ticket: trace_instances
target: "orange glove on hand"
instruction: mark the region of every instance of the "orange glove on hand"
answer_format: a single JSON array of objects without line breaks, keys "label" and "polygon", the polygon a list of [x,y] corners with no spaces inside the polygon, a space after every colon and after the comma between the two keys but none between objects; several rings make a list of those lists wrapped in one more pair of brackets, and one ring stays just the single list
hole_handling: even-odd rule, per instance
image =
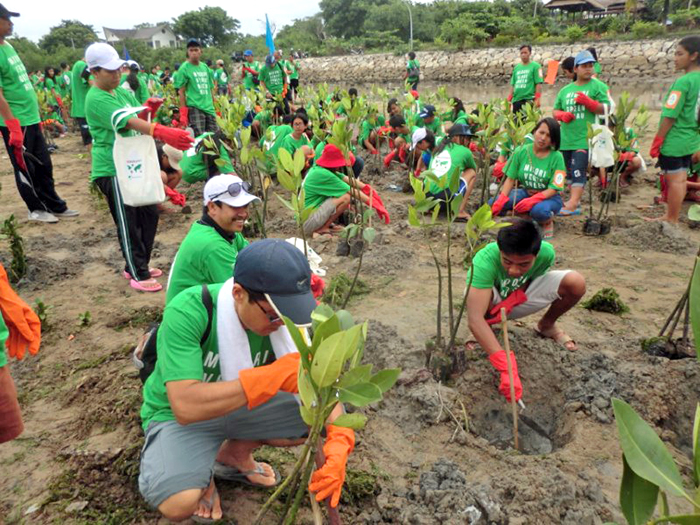
[{"label": "orange glove on hand", "polygon": [[300,359],[300,354],[296,352],[285,355],[271,364],[243,370],[239,374],[239,380],[246,396],[248,401],[248,409],[252,409],[268,401],[280,391],[298,393],[298,386],[297,382]]},{"label": "orange glove on hand", "polygon": [[506,315],[509,315],[515,307],[527,302],[528,298],[526,294],[521,288],[513,292],[505,299],[499,303],[496,304],[489,312],[490,317],[485,319],[488,325],[496,324],[501,322],[501,309],[506,308]]},{"label": "orange glove on hand", "polygon": [[316,500],[320,502],[331,496],[330,506],[334,509],[338,505],[346,473],[347,457],[354,448],[355,442],[355,435],[352,429],[330,425],[326,429],[327,435],[323,450],[326,460],[323,466],[312,475],[308,490],[316,493]]},{"label": "orange glove on hand", "polygon": [[666,137],[661,137],[657,135],[654,138],[650,151],[650,156],[653,158],[658,158],[660,155],[660,151]]},{"label": "orange glove on hand", "polygon": [[6,342],[9,356],[22,360],[28,348],[31,355],[35,355],[39,350],[41,339],[41,324],[39,318],[31,309],[16,293],[10,286],[6,272],[0,264],[0,308],[2,316],[9,331],[9,336]]},{"label": "orange glove on hand", "polygon": [[194,140],[189,133],[185,130],[167,127],[157,123],[152,126],[152,136],[156,139],[160,140],[181,151],[186,151],[194,144]]},{"label": "orange glove on hand", "polygon": [[[489,360],[494,367],[500,374],[499,392],[510,402],[511,401],[510,388],[510,379],[507,367],[507,360],[505,350],[501,350],[489,356]],[[513,384],[516,401],[520,400],[522,396],[522,386],[518,371],[517,362],[514,354],[510,353],[512,371],[513,375]]]},{"label": "orange glove on hand", "polygon": [[189,123],[189,108],[186,106],[181,106],[179,109],[180,119],[180,123],[184,128],[188,127]]},{"label": "orange glove on hand", "polygon": [[554,110],[553,114],[555,119],[558,121],[565,123],[569,123],[574,120],[575,120],[575,115],[572,113],[559,110]]},{"label": "orange glove on hand", "polygon": [[138,118],[144,120],[148,120],[149,116],[152,120],[155,119],[156,114],[158,110],[164,101],[162,98],[155,97],[151,97],[142,105],[146,107],[142,112],[138,114]]}]

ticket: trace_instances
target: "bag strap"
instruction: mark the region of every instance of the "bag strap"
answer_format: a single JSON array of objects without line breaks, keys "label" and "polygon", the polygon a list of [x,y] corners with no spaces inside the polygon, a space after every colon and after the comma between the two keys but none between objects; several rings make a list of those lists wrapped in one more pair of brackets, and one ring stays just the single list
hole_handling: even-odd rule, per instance
[{"label": "bag strap", "polygon": [[[122,108],[114,111],[111,117],[111,122],[115,136],[117,133],[117,125],[119,124],[126,118],[139,113],[148,108],[142,106],[140,107],[132,107]],[[150,121],[150,113],[149,115],[149,123]]]},{"label": "bag strap", "polygon": [[208,319],[207,325],[205,330],[200,341],[200,346],[204,345],[210,334],[212,326],[213,320],[213,300],[210,292],[207,285],[202,285],[201,295],[202,301],[207,311]]}]

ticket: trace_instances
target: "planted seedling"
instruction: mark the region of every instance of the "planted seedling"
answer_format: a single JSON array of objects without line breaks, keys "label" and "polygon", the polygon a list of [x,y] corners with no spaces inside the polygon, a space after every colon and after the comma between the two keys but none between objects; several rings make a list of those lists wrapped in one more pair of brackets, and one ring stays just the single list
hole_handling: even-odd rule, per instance
[{"label": "planted seedling", "polygon": [[600,290],[592,297],[588,300],[582,303],[582,307],[589,310],[615,314],[621,314],[629,312],[629,308],[621,299],[619,295],[614,288],[605,288]]},{"label": "planted seedling", "polygon": [[92,321],[91,314],[88,310],[84,312],[79,314],[78,317],[78,324],[81,328],[90,326],[90,325]]},{"label": "planted seedling", "polygon": [[478,147],[481,153],[474,156],[477,167],[477,179],[481,185],[481,193],[479,203],[480,206],[486,203],[489,197],[489,190],[491,174],[491,160],[490,153],[506,140],[507,134],[502,130],[504,122],[504,116],[497,108],[497,102],[489,104],[477,104],[477,114],[470,115],[470,118],[476,131],[475,136],[472,140]]},{"label": "planted seedling", "polygon": [[[312,313],[313,335],[309,344],[295,325],[289,319],[283,318],[301,356],[298,379],[299,393],[302,404],[300,408],[302,418],[309,427],[309,435],[291,472],[262,507],[254,523],[259,524],[277,499],[286,491],[290,491],[278,522],[284,525],[294,525],[299,507],[307,491],[322,430],[328,418],[339,402],[360,408],[379,402],[396,381],[400,373],[400,369],[388,369],[373,373],[371,364],[361,365],[367,334],[367,323],[356,324],[348,312],[342,310],[335,312],[327,305],[321,305]],[[359,430],[364,427],[368,417],[360,412],[342,415],[333,421],[333,425]]]},{"label": "planted seedling", "polygon": [[305,207],[305,194],[303,186],[302,173],[305,167],[306,160],[304,152],[301,148],[295,152],[294,157],[284,148],[279,148],[278,153],[277,174],[278,180],[282,187],[291,193],[291,198],[288,200],[278,195],[277,196],[280,200],[294,215],[300,237],[303,241],[304,251],[305,256],[307,256],[307,244],[306,235],[304,231],[304,224],[309,217],[313,213],[314,209]]},{"label": "planted seedling", "polygon": [[35,305],[34,310],[41,323],[41,327],[42,333],[48,332],[50,330],[51,326],[49,322],[49,312],[53,309],[53,305],[48,305],[40,298],[35,299]]},{"label": "planted seedling", "polygon": [[9,218],[5,220],[0,232],[9,242],[12,258],[9,275],[11,281],[15,283],[22,279],[26,274],[28,270],[28,266],[24,250],[24,241],[19,232],[18,224],[13,213]]}]

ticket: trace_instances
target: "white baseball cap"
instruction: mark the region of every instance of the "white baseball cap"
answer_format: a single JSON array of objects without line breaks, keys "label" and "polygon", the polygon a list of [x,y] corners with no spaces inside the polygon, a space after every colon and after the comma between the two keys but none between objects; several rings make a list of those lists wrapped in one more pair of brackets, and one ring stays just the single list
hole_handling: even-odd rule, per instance
[{"label": "white baseball cap", "polygon": [[203,190],[205,207],[210,202],[222,202],[233,207],[242,207],[246,206],[252,202],[261,199],[249,193],[250,185],[239,177],[232,174],[222,174],[212,177],[206,184]]},{"label": "white baseball cap", "polygon": [[163,152],[168,158],[169,163],[172,168],[176,170],[180,170],[180,164],[179,164],[183,157],[183,152],[167,144],[163,144]]},{"label": "white baseball cap", "polygon": [[126,62],[120,58],[116,50],[111,45],[104,43],[93,43],[86,49],[85,58],[89,69],[91,69],[99,67],[107,70],[114,71],[120,69]]},{"label": "white baseball cap", "polygon": [[412,143],[414,150],[418,143],[426,138],[427,134],[426,128],[419,128],[414,131],[414,132],[412,136]]}]

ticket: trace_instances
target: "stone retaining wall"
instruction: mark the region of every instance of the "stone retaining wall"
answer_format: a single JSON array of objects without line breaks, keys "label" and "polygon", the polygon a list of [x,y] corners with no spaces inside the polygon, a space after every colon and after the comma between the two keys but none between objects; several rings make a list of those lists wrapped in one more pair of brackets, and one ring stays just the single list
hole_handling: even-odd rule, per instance
[{"label": "stone retaining wall", "polygon": [[[599,43],[595,45],[603,71],[601,78],[612,83],[631,82],[650,82],[656,79],[667,80],[676,74],[673,60],[676,40],[646,40]],[[480,81],[508,81],[514,65],[520,61],[517,47],[476,49],[459,52],[435,51],[431,52],[418,52],[417,57],[421,65],[422,80],[446,82],[459,80]],[[390,54],[374,54],[308,58],[301,62],[303,81],[313,82],[374,83],[396,82],[406,69],[403,57]],[[561,60],[586,48],[587,44],[533,46],[533,59],[541,63],[545,70],[549,60]]]}]

